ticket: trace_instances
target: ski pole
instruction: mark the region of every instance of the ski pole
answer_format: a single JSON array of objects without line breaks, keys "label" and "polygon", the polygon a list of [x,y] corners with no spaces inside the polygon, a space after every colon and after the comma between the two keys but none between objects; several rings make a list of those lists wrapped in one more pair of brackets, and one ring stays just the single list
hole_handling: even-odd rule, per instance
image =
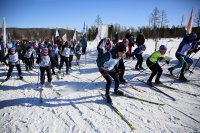
[{"label": "ski pole", "polygon": [[180,74],[181,73],[181,69],[179,73],[178,71],[177,77],[176,75],[174,79],[171,83],[171,85],[174,84],[174,83]]},{"label": "ski pole", "polygon": [[39,68],[40,68],[39,66],[38,70],[38,77],[37,84],[37,88],[39,88],[39,81],[40,71],[39,73],[40,69]]},{"label": "ski pole", "polygon": [[90,85],[92,84],[90,83],[92,83],[101,77],[103,76],[101,75],[99,76],[86,85],[83,87],[83,89]]}]

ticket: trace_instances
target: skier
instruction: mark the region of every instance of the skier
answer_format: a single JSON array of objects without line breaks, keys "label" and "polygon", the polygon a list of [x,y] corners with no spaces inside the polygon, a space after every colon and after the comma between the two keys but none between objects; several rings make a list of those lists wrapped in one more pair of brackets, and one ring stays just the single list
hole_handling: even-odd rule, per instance
[{"label": "skier", "polygon": [[[107,102],[110,103],[112,103],[112,100],[110,96],[110,87],[112,82],[112,78],[113,78],[115,82],[115,86],[114,93],[117,95],[123,95],[123,92],[119,90],[118,91],[119,85],[119,76],[117,68],[119,61],[125,53],[126,49],[127,48],[123,45],[118,45],[118,46],[109,51],[105,53],[98,53],[102,55],[98,55],[97,60],[96,60],[99,71],[105,79],[106,81],[106,90],[105,97],[107,98]],[[100,47],[96,48],[99,49],[98,51],[100,51],[101,48]]]},{"label": "skier", "polygon": [[162,71],[163,71],[159,64],[158,63],[159,60],[163,60],[168,64],[169,64],[169,60],[168,62],[166,55],[165,57],[165,54],[167,50],[166,46],[165,45],[161,45],[159,48],[159,50],[154,52],[155,53],[151,54],[150,58],[149,56],[146,62],[147,65],[152,72],[147,82],[148,84],[152,86],[152,81],[153,77],[157,74],[157,76],[155,80],[155,83],[158,84],[162,84],[162,82],[160,80],[161,74],[162,76]]},{"label": "skier", "polygon": [[136,40],[136,45],[139,46],[144,44],[145,40],[145,36],[144,36],[142,31],[137,35]]},{"label": "skier", "polygon": [[[57,60],[58,54],[51,44],[49,44],[48,47],[49,54],[51,63],[52,74],[55,75],[55,68],[58,63]],[[56,63],[57,64],[54,63],[55,61]],[[54,61],[53,62],[53,60],[54,60]]]},{"label": "skier", "polygon": [[135,44],[134,38],[135,40],[133,32],[132,32],[130,28],[129,31],[125,36],[125,38],[127,38],[129,42],[128,45],[127,49],[128,47],[128,51],[126,53],[126,58],[130,59],[129,58],[131,57],[132,47],[134,47],[134,42]]},{"label": "skier", "polygon": [[32,70],[32,60],[34,59],[33,52],[32,48],[33,50],[32,46],[29,45],[26,49],[26,52],[25,50],[23,54],[22,54],[24,58],[26,71]]},{"label": "skier", "polygon": [[2,64],[5,53],[4,44],[3,43],[3,39],[0,38],[0,61]]},{"label": "skier", "polygon": [[193,32],[191,34],[187,34],[183,39],[180,44],[175,54],[175,55],[179,62],[178,64],[172,67],[168,68],[169,71],[172,76],[173,76],[173,70],[178,68],[182,67],[181,70],[179,78],[180,80],[187,81],[187,80],[184,75],[184,72],[187,65],[190,66],[191,66],[193,62],[191,58],[190,59],[188,55],[187,55],[190,51],[192,47],[193,42],[194,42],[197,37],[197,34]]},{"label": "skier", "polygon": [[83,55],[86,54],[87,45],[87,41],[85,36],[83,36],[83,37],[80,41],[80,42],[82,45],[82,53]]},{"label": "skier", "polygon": [[[49,87],[53,87],[52,82],[51,84],[52,79],[51,68],[50,69],[51,64],[51,57],[50,57],[48,52],[48,48],[43,48],[41,52],[38,56],[36,63],[39,64],[40,68],[39,67],[40,71],[40,85],[41,89],[43,89],[45,80],[45,71],[47,72],[48,82]],[[56,64],[57,69],[58,68],[58,64],[55,63],[57,62],[52,62],[52,63]],[[53,58],[52,61],[54,61]]]},{"label": "skier", "polygon": [[74,49],[76,42],[77,41],[71,41],[70,51],[69,64],[69,69],[71,69],[72,65],[73,58],[74,54],[74,51],[75,47]]},{"label": "skier", "polygon": [[[4,64],[5,62],[6,66],[10,66],[9,67],[7,75],[7,78],[4,80],[7,81],[9,79],[12,73],[14,66],[16,66],[18,72],[19,78],[22,80],[23,79],[21,71],[20,62],[18,57],[18,53],[16,52],[16,48],[12,47],[14,48],[11,48],[9,49],[7,54],[4,58]],[[8,64],[6,61],[8,58]]]},{"label": "skier", "polygon": [[113,46],[115,46],[118,42],[119,41],[118,37],[119,39],[118,34],[119,33],[115,32],[114,35],[112,42],[113,40]]},{"label": "skier", "polygon": [[69,61],[70,51],[70,47],[68,43],[69,42],[64,42],[66,43],[62,46],[61,51],[61,56],[59,69],[59,73],[61,73],[61,70],[63,66],[63,65],[65,61],[66,67],[66,74],[69,74]]},{"label": "skier", "polygon": [[79,67],[80,63],[79,65],[81,55],[82,53],[82,46],[80,42],[78,41],[77,40],[75,47],[75,54],[77,59],[76,60],[76,65],[78,65]]},{"label": "skier", "polygon": [[143,60],[143,56],[142,55],[143,51],[147,50],[146,49],[146,46],[145,45],[141,45],[137,47],[134,51],[133,53],[132,51],[132,56],[133,60],[136,56],[137,59],[137,62],[135,68],[137,70],[141,69],[144,70],[144,68],[142,66]]},{"label": "skier", "polygon": [[[126,84],[127,83],[125,79],[124,78],[125,67],[124,62],[122,57],[119,61],[118,71],[119,73],[119,79],[121,84]],[[126,49],[126,53],[127,51],[129,42],[128,39],[124,38],[123,41],[117,44],[116,47],[120,46],[120,47],[124,46]]]}]

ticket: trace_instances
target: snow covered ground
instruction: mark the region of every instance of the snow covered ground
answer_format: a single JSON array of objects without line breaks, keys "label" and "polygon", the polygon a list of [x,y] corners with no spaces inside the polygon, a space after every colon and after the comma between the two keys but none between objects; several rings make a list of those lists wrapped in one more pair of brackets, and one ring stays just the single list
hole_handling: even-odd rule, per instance
[{"label": "snow covered ground", "polygon": [[[22,67],[24,79],[30,83],[19,80],[16,69],[15,69],[11,79],[3,84],[0,88],[0,133],[65,133],[70,132],[75,133],[80,132],[91,133],[96,132],[105,133],[110,133],[131,132],[131,130],[127,124],[111,109],[102,97],[99,91],[100,87],[104,89],[105,81],[100,75],[95,62],[97,53],[96,48],[96,44],[90,44],[88,53],[86,59],[86,66],[84,55],[81,59],[81,69],[79,70],[77,66],[73,66],[70,74],[59,80],[54,75],[53,78],[54,89],[60,92],[63,95],[59,97],[56,93],[46,86],[44,90],[45,98],[44,103],[40,103],[39,95],[39,91],[37,87],[38,79],[38,66],[33,71],[29,72],[24,71],[24,64]],[[173,101],[168,97],[149,88],[143,83],[136,80],[137,78],[147,80],[150,74],[150,69],[132,79],[139,71],[131,70],[135,67],[136,60],[128,60],[125,64],[126,66],[125,79],[130,80],[129,83],[141,90],[141,92],[136,91],[130,87],[120,85],[120,89],[127,94],[140,98],[159,103],[165,103],[164,107],[123,97],[112,95],[113,103],[127,119],[131,123],[137,128],[132,132],[146,133],[167,133],[171,132],[178,133],[196,133],[200,132],[200,97],[188,94],[188,93],[200,95],[200,87],[195,86],[175,80],[174,85],[169,85],[174,79],[162,75],[161,80],[166,84],[176,88],[181,91],[176,91],[161,87],[158,88],[177,100]],[[168,49],[167,55],[171,57],[171,65],[163,65],[163,72],[168,73],[167,68],[173,65],[177,62],[174,56],[175,51],[181,40],[182,39],[162,39],[157,43],[167,45]],[[192,74],[186,73],[186,77],[195,83],[200,85],[200,79],[199,75],[200,69],[200,61]],[[147,49],[144,53],[144,57],[147,58],[155,48],[155,42],[152,40],[146,40]],[[5,75],[7,70],[6,66],[0,65],[0,81],[2,82],[6,77]],[[193,56],[194,65],[200,56],[200,52]],[[144,67],[146,67],[146,63],[144,61]],[[111,90],[113,93],[113,84]],[[92,81],[97,78],[94,83]],[[175,73],[178,73],[178,69]]]}]

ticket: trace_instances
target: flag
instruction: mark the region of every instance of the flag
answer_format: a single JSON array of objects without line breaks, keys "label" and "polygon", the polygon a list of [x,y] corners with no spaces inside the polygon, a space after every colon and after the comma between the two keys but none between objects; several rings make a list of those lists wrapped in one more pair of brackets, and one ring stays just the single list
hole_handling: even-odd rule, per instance
[{"label": "flag", "polygon": [[52,42],[54,45],[54,36],[52,34]]},{"label": "flag", "polygon": [[77,40],[76,33],[76,29],[73,36],[73,40],[72,38],[73,42],[75,40]]},{"label": "flag", "polygon": [[87,30],[86,32],[86,25],[84,21],[83,31],[83,35],[86,34]]},{"label": "flag", "polygon": [[55,37],[59,37],[59,33],[57,28],[56,31]]},{"label": "flag", "polygon": [[191,11],[189,19],[187,24],[185,28],[187,34],[190,34],[192,32],[192,28],[193,14],[193,8],[192,11]]},{"label": "flag", "polygon": [[6,39],[6,23],[5,18],[3,18],[2,29],[2,34],[4,46],[5,46],[7,42]]},{"label": "flag", "polygon": [[65,33],[62,38],[62,39],[65,43],[67,40],[67,34]]}]

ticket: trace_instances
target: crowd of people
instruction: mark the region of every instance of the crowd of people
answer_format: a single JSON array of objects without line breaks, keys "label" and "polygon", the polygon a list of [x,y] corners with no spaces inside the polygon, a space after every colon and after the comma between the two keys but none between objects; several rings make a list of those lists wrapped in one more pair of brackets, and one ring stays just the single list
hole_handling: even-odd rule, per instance
[{"label": "crowd of people", "polygon": [[[142,65],[143,63],[143,53],[146,49],[146,47],[152,47],[144,44],[145,38],[142,32],[138,34],[135,41],[134,35],[130,30],[122,41],[123,42],[118,42],[118,37],[116,32],[113,40],[107,39],[105,38],[100,41],[97,47],[98,55],[97,60],[96,60],[99,71],[106,81],[106,91],[105,96],[110,104],[112,101],[110,94],[110,90],[111,84],[113,79],[115,83],[114,90],[115,95],[124,95],[123,92],[118,89],[120,84],[125,84],[127,83],[124,77],[125,67],[124,62],[124,58],[128,59],[132,58],[133,59],[137,58],[137,62],[135,66],[135,70],[145,70]],[[199,44],[200,46],[199,38],[196,33],[193,32],[185,35],[178,48],[176,52],[176,57],[179,62],[176,66],[168,68],[169,73],[173,76],[173,70],[177,68],[182,67],[182,68],[179,74],[179,79],[183,81],[187,81],[184,75],[184,72],[189,69],[193,62],[190,56],[192,52],[198,52],[200,49]],[[162,44],[157,51],[152,52],[152,54],[147,58],[146,63],[147,66],[152,72],[150,76],[147,81],[147,85],[153,86],[152,81],[155,76],[156,76],[155,80],[155,84],[162,84],[161,77],[163,71],[162,66],[160,66],[158,62],[163,60],[169,65],[170,61],[165,54],[166,54],[167,48],[166,46]],[[136,47],[133,51],[132,48],[136,43]]]},{"label": "crowd of people", "polygon": [[36,63],[39,65],[40,73],[40,87],[42,88],[44,87],[45,77],[45,72],[47,73],[48,81],[49,86],[52,87],[53,86],[51,82],[52,80],[52,74],[55,75],[56,73],[55,68],[59,69],[58,70],[57,73],[61,73],[61,69],[62,69],[65,62],[66,67],[65,74],[69,74],[69,69],[71,69],[73,58],[74,55],[76,58],[76,65],[79,65],[81,55],[86,54],[87,42],[85,37],[82,37],[79,41],[75,40],[67,41],[64,42],[63,40],[59,39],[55,42],[48,40],[36,42],[37,41],[11,41],[9,40],[5,46],[2,39],[0,41],[0,62],[8,66],[8,70],[6,79],[4,80],[6,81],[10,79],[13,69],[16,66],[18,73],[19,78],[23,81],[23,76],[21,66],[21,62],[25,64],[25,71],[32,71],[35,65],[35,61],[36,59]]},{"label": "crowd of people", "polygon": [[[23,75],[21,67],[21,62],[25,64],[25,71],[32,71],[35,65],[35,61],[39,65],[40,75],[40,87],[43,88],[45,81],[45,72],[47,73],[48,83],[51,88],[52,86],[52,74],[61,73],[64,63],[66,67],[65,72],[66,76],[69,74],[69,70],[72,66],[73,57],[76,56],[76,65],[80,64],[81,55],[86,54],[87,46],[87,41],[85,37],[82,37],[78,42],[77,40],[65,41],[65,42],[59,39],[55,42],[49,40],[36,42],[37,41],[8,41],[5,47],[1,38],[0,45],[0,62],[4,64],[9,67],[5,81],[9,80],[11,76],[14,67],[16,66],[18,73],[19,78],[23,80]],[[119,90],[119,84],[126,84],[127,82],[124,78],[125,69],[125,65],[124,63],[128,60],[133,59],[133,60],[137,59],[137,62],[135,66],[135,70],[144,70],[143,65],[144,60],[143,57],[143,53],[149,45],[145,45],[145,37],[141,31],[135,39],[133,32],[130,30],[121,42],[116,31],[112,41],[108,38],[104,38],[98,43],[97,48],[98,53],[96,62],[100,73],[105,78],[106,82],[106,91],[105,95],[109,103],[113,102],[110,96],[110,88],[113,79],[115,83],[114,93],[117,95],[123,95],[123,92]],[[175,55],[179,63],[172,67],[168,68],[168,70],[173,77],[173,70],[182,67],[180,72],[179,79],[184,81],[188,81],[187,80],[184,75],[185,70],[189,69],[193,62],[192,58],[190,56],[192,52],[198,52],[200,49],[199,44],[200,46],[199,38],[196,33],[193,32],[185,35],[178,48]],[[152,72],[147,82],[150,85],[152,85],[152,80],[156,75],[155,82],[157,84],[162,84],[161,77],[163,71],[158,62],[162,60],[169,64],[170,62],[166,56],[167,47],[163,43],[157,51],[152,52],[152,54],[147,58],[146,63],[147,66]],[[58,71],[55,70],[57,67]]]}]

